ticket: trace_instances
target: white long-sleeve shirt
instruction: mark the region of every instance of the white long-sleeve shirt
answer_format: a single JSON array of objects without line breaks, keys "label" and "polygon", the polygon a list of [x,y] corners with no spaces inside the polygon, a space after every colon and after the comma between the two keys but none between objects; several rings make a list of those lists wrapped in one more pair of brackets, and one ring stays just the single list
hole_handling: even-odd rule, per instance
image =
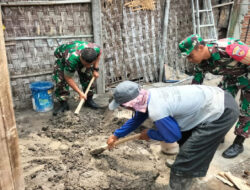
[{"label": "white long-sleeve shirt", "polygon": [[146,113],[136,112],[135,116],[131,119],[126,122],[121,128],[116,130],[114,134],[115,136],[120,137],[126,136],[129,133],[134,130],[144,121],[149,117],[153,120],[156,126],[157,130],[151,129],[148,131],[148,135],[151,139],[163,141],[168,142],[175,142],[181,138],[181,131],[186,131],[191,129],[200,124],[217,120],[224,112],[224,91],[217,87],[212,87],[200,85],[186,85],[184,86],[168,87],[151,89],[149,90],[150,94],[150,98],[148,102],[148,109]]}]

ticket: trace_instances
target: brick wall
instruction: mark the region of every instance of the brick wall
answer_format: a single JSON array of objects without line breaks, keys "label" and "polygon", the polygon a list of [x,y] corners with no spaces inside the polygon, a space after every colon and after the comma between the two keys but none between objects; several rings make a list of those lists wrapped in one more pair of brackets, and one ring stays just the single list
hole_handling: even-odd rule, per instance
[{"label": "brick wall", "polygon": [[242,22],[241,29],[241,33],[240,37],[241,41],[249,45],[250,45],[250,10],[248,10],[248,12],[244,17],[243,21]]}]

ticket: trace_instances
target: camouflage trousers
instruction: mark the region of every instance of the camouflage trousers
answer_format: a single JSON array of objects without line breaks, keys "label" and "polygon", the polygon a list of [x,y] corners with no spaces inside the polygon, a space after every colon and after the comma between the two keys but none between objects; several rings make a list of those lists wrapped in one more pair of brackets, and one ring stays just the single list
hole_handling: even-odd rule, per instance
[{"label": "camouflage trousers", "polygon": [[[58,101],[67,101],[70,95],[69,86],[64,77],[64,62],[62,59],[58,59],[55,61],[53,75],[53,80],[54,80],[56,85],[55,92],[55,97],[56,97]],[[85,92],[90,81],[92,77],[92,69],[90,68],[83,71],[85,68],[82,69],[82,68],[77,70],[79,78],[83,91],[84,92]],[[90,89],[87,96],[89,97],[93,97],[95,87],[94,82]]]},{"label": "camouflage trousers", "polygon": [[237,94],[239,90],[241,90],[241,94],[239,102],[240,108],[240,114],[239,119],[236,125],[235,132],[236,135],[239,135],[245,137],[243,138],[248,138],[250,134],[250,81],[247,76],[243,76],[236,78],[231,77],[227,76],[229,77],[224,77],[224,80],[218,86],[229,92],[235,97]]}]

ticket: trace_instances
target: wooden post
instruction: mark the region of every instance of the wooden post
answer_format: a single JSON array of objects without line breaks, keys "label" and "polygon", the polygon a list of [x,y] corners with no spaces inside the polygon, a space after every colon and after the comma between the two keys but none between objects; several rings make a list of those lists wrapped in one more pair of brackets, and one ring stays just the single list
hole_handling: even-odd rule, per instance
[{"label": "wooden post", "polygon": [[166,0],[165,5],[164,21],[162,37],[161,49],[159,59],[160,71],[159,78],[159,82],[162,82],[163,76],[164,64],[164,60],[166,52],[167,45],[167,41],[168,33],[167,35],[168,29],[169,16],[170,4],[170,0]]},{"label": "wooden post", "polygon": [[75,4],[85,3],[89,3],[92,1],[90,0],[65,0],[61,1],[32,1],[24,2],[26,1],[14,2],[8,2],[0,3],[0,6],[9,6],[7,7],[14,6],[47,6],[58,5]]},{"label": "wooden post", "polygon": [[[102,30],[101,11],[101,4],[100,0],[92,0],[92,20],[93,26],[94,42],[100,46],[103,53],[102,37]],[[99,77],[97,80],[97,93],[105,93],[105,74],[104,70],[105,68],[103,64],[104,64],[103,58],[103,54],[102,55],[99,64]]]},{"label": "wooden post", "polygon": [[229,22],[227,34],[227,37],[233,37],[235,27],[237,23],[240,11],[240,0],[234,0],[233,7],[232,6]]},{"label": "wooden post", "polygon": [[[24,181],[22,173],[18,143],[18,137],[15,120],[12,99],[10,85],[6,53],[5,46],[3,31],[2,18],[0,13],[0,190],[24,190]],[[1,5],[0,8],[1,11]]]}]

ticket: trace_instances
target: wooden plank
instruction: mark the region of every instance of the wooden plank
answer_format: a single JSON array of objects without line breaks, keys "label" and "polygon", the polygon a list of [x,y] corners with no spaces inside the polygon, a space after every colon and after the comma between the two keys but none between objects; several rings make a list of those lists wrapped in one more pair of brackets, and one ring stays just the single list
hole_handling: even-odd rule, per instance
[{"label": "wooden plank", "polygon": [[163,27],[162,42],[160,54],[159,61],[160,67],[159,82],[162,82],[163,77],[164,63],[164,58],[166,54],[167,43],[168,33],[167,34],[168,30],[169,15],[170,5],[170,1],[172,0],[167,0],[165,6],[164,23]]},{"label": "wooden plank", "polygon": [[6,38],[5,41],[15,41],[30,40],[45,39],[67,39],[82,38],[92,38],[93,36],[92,34],[89,34],[85,35],[77,35],[61,36],[37,36],[31,37],[33,36],[29,37],[30,36],[24,37],[18,37]]},{"label": "wooden plank", "polygon": [[232,8],[231,11],[229,22],[228,28],[227,37],[233,37],[235,27],[237,23],[240,11],[240,0],[234,0],[234,3]]},{"label": "wooden plank", "polygon": [[44,6],[49,5],[62,5],[66,4],[87,3],[91,3],[91,0],[72,0],[68,1],[34,1],[20,2],[22,1],[18,2],[12,2],[0,3],[0,6],[9,6],[7,7],[14,6],[37,6],[46,5]]},{"label": "wooden plank", "polygon": [[[102,36],[102,30],[101,11],[101,4],[100,0],[92,0],[92,20],[93,24],[94,42],[99,45],[100,45],[101,49],[103,49]],[[105,75],[103,61],[103,53],[102,55],[99,64],[99,76],[97,80],[97,93],[105,93]]]},{"label": "wooden plank", "polygon": [[[15,120],[12,100],[10,87],[10,83],[7,62],[4,38],[2,27],[2,17],[0,13],[0,74],[1,78],[0,83],[0,128],[1,135],[0,142],[1,157],[0,162],[0,189],[9,190],[24,190],[24,181],[22,173],[18,143],[18,138]],[[0,8],[1,11],[1,5]]]},{"label": "wooden plank", "polygon": [[[220,16],[218,20],[217,27],[220,28],[227,28],[228,26],[230,15],[231,7],[229,6],[225,7],[221,7],[220,12]],[[221,1],[223,2],[227,1],[225,0]]]},{"label": "wooden plank", "polygon": [[233,2],[224,3],[212,6],[212,8],[216,8],[224,6],[233,4],[235,2],[231,1]]},{"label": "wooden plank", "polygon": [[221,172],[217,175],[215,175],[215,177],[224,183],[232,187],[235,185],[232,183],[225,177],[223,172]]},{"label": "wooden plank", "polygon": [[43,72],[39,72],[35,73],[24,74],[18,75],[10,76],[11,79],[24,78],[32,77],[37,76],[46,75],[50,75],[54,72],[52,71],[47,71]]},{"label": "wooden plank", "polygon": [[225,172],[224,174],[228,179],[229,180],[240,190],[250,190],[250,187],[247,186],[245,182],[241,179],[232,175],[230,172]]},{"label": "wooden plank", "polygon": [[[10,166],[8,150],[5,133],[5,128],[3,124],[4,123],[2,115],[4,115],[3,114],[0,109],[0,147],[0,185],[0,189],[2,190],[6,189],[9,190],[13,190],[14,188],[12,179],[11,168]],[[2,105],[0,105],[0,107],[1,109]]]}]

